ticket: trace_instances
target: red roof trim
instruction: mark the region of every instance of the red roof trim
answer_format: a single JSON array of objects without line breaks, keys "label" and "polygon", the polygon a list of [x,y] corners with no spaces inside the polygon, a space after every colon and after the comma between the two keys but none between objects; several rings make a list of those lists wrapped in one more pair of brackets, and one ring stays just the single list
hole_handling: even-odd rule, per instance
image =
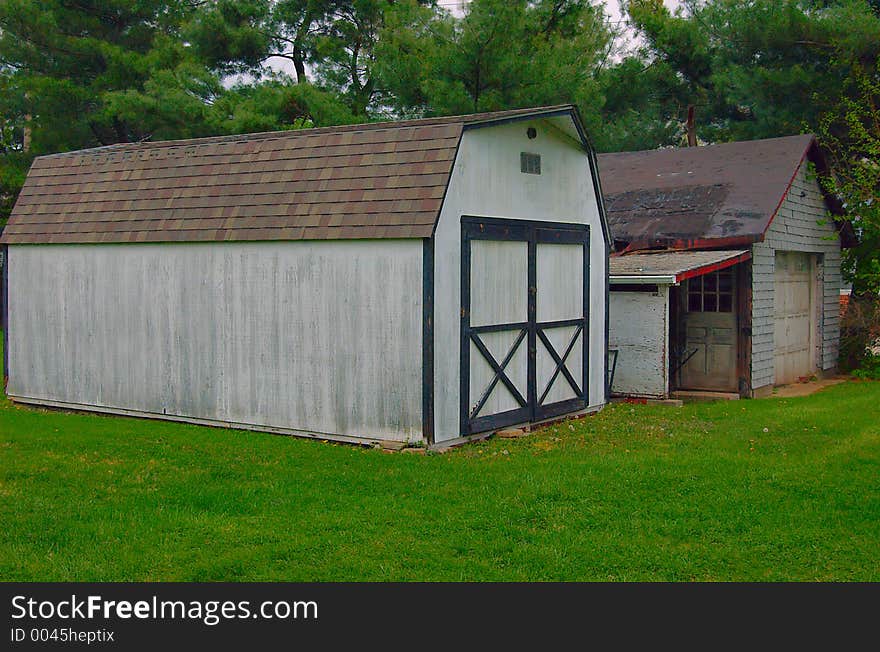
[{"label": "red roof trim", "polygon": [[676,275],[676,283],[679,283],[690,278],[701,276],[712,272],[727,268],[750,259],[752,254],[748,251],[726,260],[706,265],[680,273]]},{"label": "red roof trim", "polygon": [[[808,158],[810,150],[816,145],[816,139],[813,137],[805,150],[788,183],[777,205],[759,238],[758,241],[763,242],[769,229],[776,217],[779,211],[786,200],[801,167]],[[823,199],[825,193],[823,189]]]},{"label": "red roof trim", "polygon": [[635,240],[621,250],[620,254],[650,251],[658,249],[680,251],[723,249],[728,249],[742,247],[749,247],[756,242],[762,241],[760,237],[755,235],[721,238],[685,238],[674,240],[667,240],[660,238],[649,240]]}]

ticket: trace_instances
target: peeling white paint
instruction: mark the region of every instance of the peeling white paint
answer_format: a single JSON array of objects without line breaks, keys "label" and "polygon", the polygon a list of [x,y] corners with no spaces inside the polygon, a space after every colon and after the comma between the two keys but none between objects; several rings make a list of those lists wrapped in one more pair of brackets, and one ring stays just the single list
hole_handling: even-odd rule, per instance
[{"label": "peeling white paint", "polygon": [[660,286],[657,292],[630,292],[614,291],[613,286],[610,295],[610,329],[609,348],[619,350],[612,388],[613,393],[634,396],[664,398],[669,394],[669,375],[667,345],[669,326],[669,286]]},{"label": "peeling white paint", "polygon": [[420,240],[88,245],[10,245],[9,395],[79,405],[371,439],[421,440],[422,244]]}]

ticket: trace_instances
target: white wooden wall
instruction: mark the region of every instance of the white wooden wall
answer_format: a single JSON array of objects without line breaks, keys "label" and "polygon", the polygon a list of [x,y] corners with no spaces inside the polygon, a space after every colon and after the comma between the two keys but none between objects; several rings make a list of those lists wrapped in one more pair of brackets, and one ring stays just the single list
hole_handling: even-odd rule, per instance
[{"label": "white wooden wall", "polygon": [[[591,366],[589,378],[591,408],[598,409],[604,402],[606,246],[603,237],[595,191],[592,183],[588,157],[576,142],[543,119],[469,130],[464,133],[435,237],[435,385],[435,441],[457,438],[460,433],[459,372],[460,359],[461,215],[589,224],[591,228],[590,277],[591,294],[589,343]],[[542,175],[523,174],[520,170],[520,152],[541,154]],[[563,129],[572,127],[570,118],[565,117],[552,122]],[[538,136],[531,141],[526,134],[528,127],[535,127]],[[522,282],[518,277],[510,282]]]},{"label": "white wooden wall", "polygon": [[421,240],[307,242],[10,246],[10,395],[23,398],[361,438],[421,440],[422,244]]},{"label": "white wooden wall", "polygon": [[663,398],[669,394],[668,342],[669,328],[669,286],[660,286],[657,292],[616,292],[612,285],[610,295],[610,335],[609,348],[619,350],[612,389],[613,393],[634,396]]},{"label": "white wooden wall", "polygon": [[842,283],[840,268],[840,246],[836,232],[826,213],[826,209],[819,185],[808,170],[808,162],[803,162],[791,188],[770,227],[763,242],[754,245],[752,250],[753,290],[752,357],[752,389],[775,384],[774,337],[775,324],[774,297],[775,252],[779,250],[822,254],[823,260],[817,271],[823,296],[819,307],[818,326],[821,348],[817,356],[821,369],[830,370],[837,366],[839,339],[839,294]]}]

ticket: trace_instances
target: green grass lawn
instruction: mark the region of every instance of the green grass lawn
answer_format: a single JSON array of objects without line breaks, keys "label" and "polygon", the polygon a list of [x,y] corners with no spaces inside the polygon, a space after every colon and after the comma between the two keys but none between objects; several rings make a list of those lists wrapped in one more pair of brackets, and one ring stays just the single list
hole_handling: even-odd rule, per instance
[{"label": "green grass lawn", "polygon": [[880,580],[880,382],[849,382],[811,397],[694,405],[681,408],[615,405],[592,417],[547,429],[526,439],[477,443],[444,455],[405,455],[294,438],[144,420],[43,411],[0,402],[0,541],[0,580],[196,580]]}]

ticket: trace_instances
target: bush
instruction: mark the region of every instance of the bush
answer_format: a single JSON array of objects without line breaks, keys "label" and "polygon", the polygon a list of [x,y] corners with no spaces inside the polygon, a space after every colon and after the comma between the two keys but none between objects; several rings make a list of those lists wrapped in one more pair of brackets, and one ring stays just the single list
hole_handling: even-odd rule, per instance
[{"label": "bush", "polygon": [[851,296],[848,304],[841,314],[840,349],[839,364],[842,371],[852,371],[864,369],[866,365],[876,364],[872,361],[880,359],[870,348],[877,346],[880,339],[880,301],[876,298],[870,298]]},{"label": "bush", "polygon": [[859,368],[852,372],[853,377],[864,380],[880,380],[880,355],[871,353],[865,356]]}]

